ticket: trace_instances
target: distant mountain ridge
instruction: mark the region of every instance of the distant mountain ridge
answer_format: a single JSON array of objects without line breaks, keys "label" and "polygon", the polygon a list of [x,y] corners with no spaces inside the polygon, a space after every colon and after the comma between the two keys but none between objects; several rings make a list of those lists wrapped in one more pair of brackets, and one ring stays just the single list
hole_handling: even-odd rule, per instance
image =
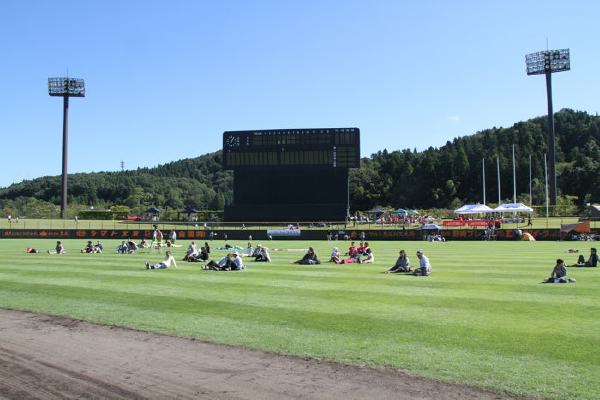
[{"label": "distant mountain ridge", "polygon": [[[500,159],[502,199],[512,199],[512,145],[515,144],[517,163],[517,191],[520,197],[529,199],[529,155],[532,161],[534,204],[542,204],[544,200],[544,153],[547,153],[545,117],[537,117],[506,128],[493,128],[448,141],[444,146],[419,152],[408,149],[393,151],[383,150],[361,160],[361,168],[350,172],[351,206],[353,210],[365,210],[377,205],[418,208],[447,207],[460,203],[482,201],[482,162],[485,157],[487,201],[497,202],[496,157]],[[184,159],[153,167],[121,172],[78,173],[69,175],[69,203],[76,213],[77,207],[126,205],[138,211],[151,205],[178,210],[186,206],[206,209],[220,209],[232,200],[232,172],[222,170],[222,153],[218,151],[195,158]],[[600,200],[600,117],[583,112],[564,109],[556,114],[558,186],[560,193],[577,197],[579,204]],[[14,184],[0,190],[0,208],[8,215],[30,214],[31,207],[52,208],[60,203],[60,176],[47,176]],[[314,187],[315,195],[318,196],[318,187]],[[298,190],[303,190],[300,182]]]}]

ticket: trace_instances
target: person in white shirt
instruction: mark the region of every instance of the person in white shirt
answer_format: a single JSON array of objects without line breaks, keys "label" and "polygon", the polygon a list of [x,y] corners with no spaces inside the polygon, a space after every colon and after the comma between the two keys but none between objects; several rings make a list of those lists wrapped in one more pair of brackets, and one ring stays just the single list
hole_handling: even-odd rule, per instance
[{"label": "person in white shirt", "polygon": [[172,256],[171,251],[167,251],[165,255],[165,260],[159,263],[153,264],[146,263],[146,269],[160,269],[173,268],[177,268],[177,265],[174,257]]},{"label": "person in white shirt", "polygon": [[422,250],[417,250],[416,254],[419,259],[419,268],[415,269],[413,273],[414,275],[419,276],[427,276],[431,274],[432,268],[428,258],[425,256]]},{"label": "person in white shirt", "polygon": [[232,255],[232,263],[231,270],[241,270],[245,269],[245,266],[242,260],[242,257],[237,253],[239,252],[234,252]]},{"label": "person in white shirt", "polygon": [[192,241],[188,247],[186,253],[187,254],[183,257],[183,261],[190,261],[190,259],[195,259],[198,255],[198,250],[196,245],[194,241]]},{"label": "person in white shirt", "polygon": [[258,254],[255,258],[255,261],[260,262],[271,262],[271,258],[267,247],[261,246]]},{"label": "person in white shirt", "polygon": [[235,252],[226,255],[221,259],[217,262],[212,260],[202,268],[205,270],[226,271],[241,270],[245,269],[245,265],[243,264],[242,257],[240,257],[239,253]]}]

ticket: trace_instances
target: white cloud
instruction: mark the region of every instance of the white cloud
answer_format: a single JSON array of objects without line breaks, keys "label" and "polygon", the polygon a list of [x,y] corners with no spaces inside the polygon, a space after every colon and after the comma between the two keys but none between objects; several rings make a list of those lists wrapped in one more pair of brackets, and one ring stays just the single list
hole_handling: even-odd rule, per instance
[{"label": "white cloud", "polygon": [[452,122],[459,122],[460,120],[460,116],[456,115],[452,115],[447,118],[447,119]]}]

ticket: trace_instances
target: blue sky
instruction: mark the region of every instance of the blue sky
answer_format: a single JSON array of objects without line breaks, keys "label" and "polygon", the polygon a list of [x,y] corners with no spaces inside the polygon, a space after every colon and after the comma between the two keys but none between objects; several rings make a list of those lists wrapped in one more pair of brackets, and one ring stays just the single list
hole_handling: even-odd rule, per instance
[{"label": "blue sky", "polygon": [[193,157],[220,149],[223,130],[328,127],[360,127],[363,157],[384,149],[438,147],[457,137],[495,126],[504,126],[546,113],[545,82],[542,76],[526,77],[524,55],[546,48],[546,37],[551,48],[571,48],[572,70],[553,76],[555,110],[566,107],[598,114],[600,85],[600,54],[598,50],[600,2],[590,1],[495,1],[354,1],[350,0],[256,1],[50,1],[4,0],[0,5],[0,68],[4,81],[0,105],[0,131],[3,143],[4,168],[0,168],[0,187],[44,175],[61,174],[62,100],[47,95],[47,77],[68,75],[86,80],[87,97],[71,99],[69,134],[69,172],[116,171],[124,160],[126,169],[155,165],[183,158]]}]

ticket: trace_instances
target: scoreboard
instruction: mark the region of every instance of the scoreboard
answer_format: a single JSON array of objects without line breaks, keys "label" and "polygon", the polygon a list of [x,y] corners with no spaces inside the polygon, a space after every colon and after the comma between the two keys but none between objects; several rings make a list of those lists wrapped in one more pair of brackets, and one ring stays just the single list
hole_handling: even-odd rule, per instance
[{"label": "scoreboard", "polygon": [[223,161],[225,169],[242,169],[255,167],[262,168],[285,167],[323,167],[347,169],[360,167],[360,130],[356,128],[323,128],[319,129],[297,129],[242,131],[228,131],[223,133]]}]

